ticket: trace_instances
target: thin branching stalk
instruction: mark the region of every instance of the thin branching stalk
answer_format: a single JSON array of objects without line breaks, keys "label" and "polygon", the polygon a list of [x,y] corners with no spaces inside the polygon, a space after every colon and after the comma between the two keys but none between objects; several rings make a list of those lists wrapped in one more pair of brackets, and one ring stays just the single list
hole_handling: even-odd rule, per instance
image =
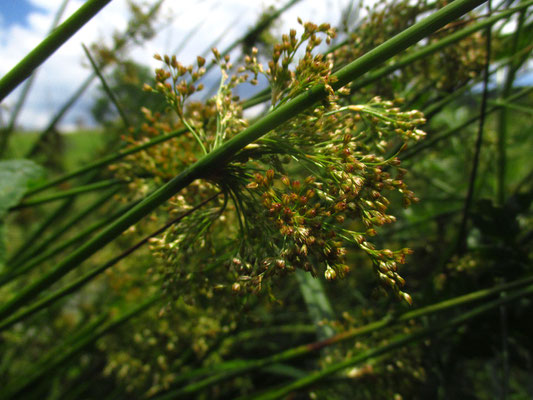
[{"label": "thin branching stalk", "polygon": [[[475,144],[474,155],[472,162],[472,168],[469,180],[468,188],[458,235],[457,252],[462,255],[466,250],[467,245],[466,241],[467,237],[467,225],[469,217],[470,209],[474,196],[474,192],[481,151],[483,140],[484,126],[487,113],[487,109],[489,76],[489,69],[492,49],[491,45],[492,41],[492,25],[488,25],[486,32],[486,56],[484,68],[484,76],[483,89],[480,108],[480,115],[477,135]],[[489,13],[491,13],[491,0],[489,0],[488,5]]]},{"label": "thin branching stalk", "polygon": [[94,59],[91,55],[89,49],[82,43],[82,47],[88,59],[95,74],[97,75],[104,90],[110,100],[115,107],[119,115],[122,120],[125,127],[130,127],[131,125],[128,118],[125,113],[117,98],[107,83],[106,79],[103,75],[101,70]]},{"label": "thin branching stalk", "polygon": [[11,208],[10,211],[15,211],[24,208],[31,207],[44,204],[49,202],[71,197],[74,197],[81,194],[105,189],[110,187],[124,184],[123,181],[116,179],[110,179],[81,186],[71,189],[33,199],[26,200]]}]

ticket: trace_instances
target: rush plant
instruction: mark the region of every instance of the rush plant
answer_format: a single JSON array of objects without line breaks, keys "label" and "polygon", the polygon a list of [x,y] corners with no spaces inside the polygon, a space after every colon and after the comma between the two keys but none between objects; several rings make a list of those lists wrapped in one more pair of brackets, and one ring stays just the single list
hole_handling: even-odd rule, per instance
[{"label": "rush plant", "polygon": [[[101,69],[108,59],[120,63],[118,55],[96,46],[84,50],[120,118],[115,127],[108,119],[106,129],[120,132],[101,159],[43,181],[43,169],[31,160],[0,160],[0,228],[26,229],[15,247],[0,252],[0,354],[1,398],[252,398],[427,398],[441,393],[458,398],[474,394],[447,387],[456,374],[483,398],[486,375],[472,374],[480,365],[461,354],[461,346],[470,347],[473,318],[491,332],[500,331],[501,351],[481,353],[502,372],[498,387],[504,399],[512,385],[522,388],[522,366],[509,360],[511,344],[521,355],[531,350],[519,340],[529,329],[515,322],[527,309],[532,291],[530,270],[530,173],[505,155],[524,160],[524,155],[507,141],[523,138],[519,132],[509,132],[508,112],[531,112],[515,102],[529,94],[529,87],[513,91],[516,74],[529,61],[531,32],[530,1],[481,6],[482,0],[456,0],[452,2],[401,1],[375,3],[356,24],[348,24],[354,5],[347,6],[345,24],[338,29],[323,21],[303,21],[283,34],[264,34],[274,19],[297,1],[263,15],[255,28],[225,50],[212,49],[209,56],[199,55],[191,66],[180,62],[180,55],[154,55],[161,64],[153,80],[138,89],[150,93],[150,101],[131,120]],[[107,2],[89,1],[0,81],[0,98],[5,96],[79,26]],[[489,77],[499,68],[506,68],[505,85],[491,104]],[[455,123],[455,118],[479,100],[478,115]],[[498,166],[493,169],[483,146],[497,144]],[[136,22],[153,17],[140,6],[132,5]],[[474,141],[464,135],[470,123],[479,122]],[[478,317],[499,309],[497,323]],[[499,31],[514,17],[516,22],[512,34]],[[27,234],[38,209],[46,215]],[[244,101],[239,96],[243,87],[257,94]],[[54,186],[75,181],[74,188],[53,191]],[[252,116],[247,109],[261,103],[264,111]],[[523,178],[513,181],[504,173],[510,168]],[[503,109],[495,125],[489,113]],[[206,87],[215,73],[219,81],[214,88]],[[54,210],[49,203],[61,200],[64,205]],[[67,205],[75,210],[61,221]],[[243,53],[229,55],[241,43]],[[23,356],[17,355],[21,348],[31,349]],[[450,351],[438,352],[440,342]]]}]

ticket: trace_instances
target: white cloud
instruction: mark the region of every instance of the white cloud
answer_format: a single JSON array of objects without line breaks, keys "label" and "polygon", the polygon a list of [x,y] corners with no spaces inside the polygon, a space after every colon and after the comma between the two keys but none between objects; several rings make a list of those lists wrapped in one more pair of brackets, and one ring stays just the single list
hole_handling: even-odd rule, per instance
[{"label": "white cloud", "polygon": [[[216,0],[188,1],[166,0],[161,14],[163,27],[155,38],[139,46],[130,48],[129,56],[153,68],[159,64],[152,58],[154,53],[168,53],[174,51],[191,30],[203,19],[205,20],[200,29],[187,43],[179,57],[184,63],[191,63],[198,54],[206,50],[231,24],[231,28],[218,47],[222,50],[254,25],[262,11],[272,4],[279,7],[287,1]],[[124,31],[127,24],[127,0],[115,0],[110,3],[43,64],[34,83],[25,108],[18,119],[19,125],[31,129],[43,128],[54,113],[89,74],[81,46],[82,42],[87,44],[102,40],[109,43],[113,31]],[[64,0],[30,0],[32,4],[41,8],[28,16],[26,27],[16,26],[5,27],[0,23],[0,75],[5,74],[44,38],[49,29],[55,14]],[[327,21],[334,23],[339,21],[342,6],[347,0],[328,1],[306,0],[295,5],[282,16],[282,32],[295,25],[297,16],[319,23]],[[93,91],[89,91],[64,119],[61,127],[70,126],[80,117],[88,120],[88,109]],[[76,11],[84,2],[80,0],[70,0],[64,14],[63,20]],[[18,97],[19,90],[15,90],[2,104],[12,106]]]}]

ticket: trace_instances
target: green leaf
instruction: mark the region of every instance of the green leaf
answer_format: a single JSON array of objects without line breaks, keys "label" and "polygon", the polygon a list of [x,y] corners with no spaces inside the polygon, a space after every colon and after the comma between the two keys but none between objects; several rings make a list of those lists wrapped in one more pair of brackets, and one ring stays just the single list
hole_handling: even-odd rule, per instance
[{"label": "green leaf", "polygon": [[33,181],[37,180],[43,176],[45,171],[44,168],[30,160],[19,159],[8,160],[0,161],[0,270],[3,266],[6,254],[4,238],[5,226],[4,218],[8,210],[12,207],[18,204]]}]

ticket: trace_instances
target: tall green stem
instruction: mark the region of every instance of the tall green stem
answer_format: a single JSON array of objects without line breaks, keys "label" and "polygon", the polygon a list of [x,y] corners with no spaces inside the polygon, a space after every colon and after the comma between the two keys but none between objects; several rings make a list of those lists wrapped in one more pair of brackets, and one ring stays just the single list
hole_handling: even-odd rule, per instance
[{"label": "tall green stem", "polygon": [[103,167],[112,163],[129,155],[134,154],[143,150],[151,147],[179,136],[187,132],[187,129],[183,128],[164,135],[161,135],[141,145],[136,146],[118,151],[97,161],[88,164],[67,174],[58,177],[48,182],[29,190],[26,194],[26,196],[30,196],[45,190],[58,184],[84,174],[95,169]]},{"label": "tall green stem", "polygon": [[[57,125],[67,112],[77,101],[90,85],[97,75],[93,72],[88,76],[76,90],[64,103],[51,119],[46,128],[41,133],[27,154],[27,157],[32,157],[37,153],[41,144],[50,132],[54,131]],[[148,21],[155,16],[164,0],[158,0],[150,9],[145,16],[134,24],[130,24],[124,34],[117,38],[116,44],[112,50],[113,53],[119,52],[128,42],[128,39],[133,38],[137,31]],[[99,66],[100,70],[109,64]]]},{"label": "tall green stem", "polygon": [[[48,236],[38,244],[33,244],[39,240],[43,232],[35,232],[39,235],[32,235],[15,253],[9,260],[7,264],[11,267],[16,267],[17,265],[21,265],[31,258],[44,251],[52,244],[58,240],[62,235],[78,224],[85,218],[93,213],[97,210],[117,193],[118,193],[119,189],[114,189],[98,199],[87,207],[71,217],[68,221]],[[66,209],[63,203],[60,207],[59,211]]]},{"label": "tall green stem", "polygon": [[355,91],[364,87],[393,72],[413,63],[414,62],[434,53],[472,34],[489,26],[502,19],[510,17],[511,15],[532,5],[533,1],[530,0],[514,8],[507,10],[485,19],[483,21],[473,24],[442,39],[430,45],[424,47],[416,51],[401,58],[399,61],[370,73],[362,79],[354,82],[351,86],[352,90]]},{"label": "tall green stem", "polygon": [[[9,139],[14,130],[19,114],[22,109],[28,94],[36,77],[36,72],[35,70],[25,83],[10,115],[9,121],[6,128],[0,132],[0,157],[2,156],[9,146]],[[55,29],[61,18],[69,0],[63,0],[63,1],[55,15],[54,19],[51,25],[49,32],[50,34]]]},{"label": "tall green stem", "polygon": [[[470,175],[468,189],[464,206],[463,214],[458,234],[457,253],[462,254],[466,251],[467,245],[467,226],[470,210],[474,197],[475,185],[479,163],[483,139],[485,119],[487,114],[487,109],[489,76],[489,69],[491,57],[492,25],[488,25],[486,32],[486,52],[484,70],[484,76],[483,89],[480,108],[480,115],[472,165],[472,169]],[[488,3],[489,15],[491,12],[491,0]]]},{"label": "tall green stem", "polygon": [[66,21],[60,25],[0,80],[0,102],[13,90],[28,77],[39,66],[94,16],[112,0],[88,0],[70,17]]},{"label": "tall green stem", "polygon": [[104,90],[110,100],[115,107],[121,118],[126,128],[129,128],[131,125],[126,114],[120,104],[117,98],[111,89],[106,80],[101,70],[92,56],[88,48],[82,43],[82,47],[91,65],[95,74],[97,75]]},{"label": "tall green stem", "polygon": [[[505,201],[506,171],[507,160],[506,153],[507,130],[508,120],[508,115],[509,111],[507,107],[502,107],[500,111],[498,122],[497,158],[498,162],[497,179],[497,198],[498,204],[503,205]],[[501,93],[500,100],[508,97],[511,93],[517,69],[522,65],[514,60],[511,60],[507,66],[507,72],[504,84]],[[525,10],[520,13],[512,44],[512,54],[516,53],[521,33],[525,18],[526,10]]]},{"label": "tall green stem", "polygon": [[[417,145],[407,149],[403,153],[402,160],[405,160],[419,154],[423,150],[433,147],[436,143],[446,139],[462,131],[467,126],[479,120],[481,116],[481,112],[462,123],[443,132],[438,135],[431,136],[426,140]],[[506,102],[510,102],[526,95],[533,90],[533,87],[527,87],[516,93],[505,100]],[[493,112],[502,106],[496,105],[486,109],[486,114]]]},{"label": "tall green stem", "polygon": [[57,246],[47,250],[23,264],[6,272],[7,273],[0,274],[0,286],[25,273],[71,246],[87,238],[91,234],[112,221],[119,216],[123,214],[135,204],[138,202],[134,202],[133,204],[129,204],[121,208],[106,218],[96,222],[93,224],[82,230],[76,235],[70,239],[63,241]]},{"label": "tall green stem", "polygon": [[2,394],[3,398],[11,398],[18,399],[22,398],[20,394],[44,377],[51,371],[57,370],[57,368],[67,362],[101,337],[123,324],[132,318],[140,314],[160,300],[161,295],[155,295],[117,316],[104,324],[104,317],[99,318],[85,328],[81,330],[69,346],[61,346],[59,350],[52,351],[50,355],[45,358],[47,362],[43,365],[38,365],[35,369],[25,376],[22,381],[18,381],[11,385],[5,387]]}]

